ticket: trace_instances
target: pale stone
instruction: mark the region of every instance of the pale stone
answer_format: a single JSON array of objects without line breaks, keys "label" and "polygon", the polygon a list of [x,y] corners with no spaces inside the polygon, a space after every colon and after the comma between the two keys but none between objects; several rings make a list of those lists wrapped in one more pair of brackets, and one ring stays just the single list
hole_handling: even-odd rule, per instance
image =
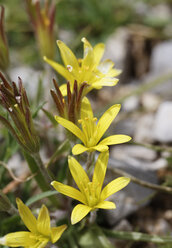
[{"label": "pale stone", "polygon": [[168,142],[172,142],[172,102],[165,102],[161,104],[156,114],[154,122],[153,135],[154,140],[161,142],[167,143]]}]

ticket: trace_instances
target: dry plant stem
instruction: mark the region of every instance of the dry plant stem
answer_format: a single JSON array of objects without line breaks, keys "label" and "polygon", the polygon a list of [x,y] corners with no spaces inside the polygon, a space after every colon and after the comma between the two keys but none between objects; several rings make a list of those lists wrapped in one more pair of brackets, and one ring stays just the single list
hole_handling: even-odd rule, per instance
[{"label": "dry plant stem", "polygon": [[106,105],[104,109],[102,107],[101,111],[97,111],[99,112],[95,115],[98,117],[101,116],[101,112],[102,113],[109,107],[113,104],[120,103],[120,104],[122,103],[128,98],[135,95],[138,96],[151,89],[152,89],[168,80],[172,79],[172,72],[170,72],[168,73],[160,76],[155,79],[149,81],[149,82],[141,84],[141,86],[140,86],[136,89],[122,97],[116,100],[114,101],[116,102],[111,102],[111,103]]},{"label": "dry plant stem", "polygon": [[160,191],[172,194],[172,188],[170,187],[162,186],[150,183],[139,179],[119,169],[115,168],[109,168],[109,170],[110,170],[116,174],[121,175],[119,176],[124,176],[130,178],[132,182],[136,183],[144,187],[151,188],[151,189]]},{"label": "dry plant stem", "polygon": [[172,148],[164,146],[159,146],[155,145],[147,144],[136,142],[131,141],[130,143],[129,141],[129,144],[141,146],[154,150],[158,152],[161,152],[166,151],[172,153]]}]

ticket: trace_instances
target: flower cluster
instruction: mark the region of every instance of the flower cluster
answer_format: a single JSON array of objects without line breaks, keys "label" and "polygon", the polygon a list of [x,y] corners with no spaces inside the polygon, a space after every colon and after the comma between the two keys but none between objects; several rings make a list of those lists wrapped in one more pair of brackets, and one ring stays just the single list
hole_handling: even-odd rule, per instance
[{"label": "flower cluster", "polygon": [[[94,117],[91,105],[88,99],[85,95],[93,89],[99,89],[103,86],[113,86],[119,81],[115,77],[121,72],[113,68],[114,65],[112,61],[108,60],[100,62],[104,51],[104,44],[98,44],[93,48],[89,42],[84,37],[82,41],[84,44],[84,54],[83,59],[77,59],[70,49],[61,41],[57,41],[64,64],[63,66],[45,57],[44,58],[55,70],[68,80],[68,84],[60,86],[60,89],[55,86],[59,96],[59,98],[63,99],[62,95],[69,95],[69,92],[73,91],[75,95],[76,85],[80,90],[84,82],[88,85],[83,90],[80,114],[80,118],[74,121],[59,112],[61,116],[55,116],[56,121],[77,137],[84,144],[77,144],[73,147],[72,152],[74,155],[78,155],[84,152],[88,152],[90,154],[94,151],[101,152],[96,162],[92,180],[91,182],[87,173],[76,159],[72,157],[68,158],[69,169],[78,189],[73,188],[72,186],[63,184],[54,180],[51,185],[59,192],[72,198],[82,203],[75,206],[72,212],[71,219],[72,225],[83,219],[88,213],[99,208],[108,209],[112,209],[116,208],[115,204],[105,200],[111,195],[125,187],[130,182],[129,178],[123,177],[119,177],[111,182],[102,189],[107,167],[109,155],[108,146],[127,142],[132,138],[122,134],[114,135],[101,139],[120,110],[120,104],[113,105],[104,113],[98,121],[96,117]],[[61,101],[61,105],[63,105],[63,101]]]},{"label": "flower cluster", "polygon": [[[132,138],[123,134],[112,135],[108,137],[103,137],[120,110],[120,104],[116,104],[112,106],[101,116],[99,120],[93,115],[93,111],[90,102],[86,96],[92,89],[100,89],[104,86],[114,86],[119,80],[115,78],[121,71],[113,68],[114,64],[112,61],[108,60],[101,62],[104,50],[104,44],[99,44],[94,47],[83,37],[84,49],[83,59],[77,59],[70,49],[61,41],[57,41],[64,64],[63,66],[51,60],[51,56],[46,54],[50,58],[44,57],[45,60],[65,78],[69,81],[60,87],[54,79],[55,90],[50,91],[59,114],[54,119],[77,138],[77,143],[73,146],[72,151],[73,155],[78,155],[85,152],[89,155],[86,168],[82,166],[78,160],[83,158],[81,156],[77,159],[71,156],[67,159],[70,172],[78,188],[73,187],[72,181],[67,185],[57,181],[51,181],[52,187],[60,193],[72,198],[80,203],[75,206],[71,215],[71,222],[73,225],[79,222],[90,213],[98,209],[115,209],[116,206],[114,202],[107,200],[110,196],[127,186],[130,181],[128,177],[119,177],[113,180],[104,187],[104,181],[107,169],[109,157],[109,145],[121,144],[129,141]],[[0,85],[0,102],[7,110],[13,121],[14,125],[2,116],[0,116],[0,121],[2,121],[16,138],[19,143],[27,152],[34,153],[38,152],[39,148],[39,140],[34,128],[33,122],[26,93],[20,78],[18,89],[15,83],[9,84],[0,72],[0,77],[2,81]],[[8,234],[0,239],[0,244],[12,247],[22,246],[28,248],[42,248],[46,246],[48,242],[55,243],[61,236],[67,227],[65,224],[58,227],[51,227],[49,214],[47,209],[44,204],[41,208],[37,220],[30,210],[18,197],[16,200],[20,216],[29,231],[22,231]],[[94,164],[96,150],[100,153]],[[35,1],[37,7],[36,11],[39,11],[39,1]],[[41,14],[39,17],[44,23],[46,21]],[[45,173],[45,169],[41,164],[41,170]],[[31,1],[26,1],[31,5]]]}]

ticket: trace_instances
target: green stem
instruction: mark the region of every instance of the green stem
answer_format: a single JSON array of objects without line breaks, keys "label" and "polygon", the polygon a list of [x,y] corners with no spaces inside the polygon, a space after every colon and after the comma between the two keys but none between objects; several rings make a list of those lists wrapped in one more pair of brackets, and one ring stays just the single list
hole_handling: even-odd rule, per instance
[{"label": "green stem", "polygon": [[[44,168],[42,171],[42,165],[41,163],[41,168],[40,170],[40,165],[37,163],[40,161],[37,157],[37,161],[28,153],[25,151],[23,151],[24,156],[33,175],[35,175],[34,177],[38,185],[43,192],[47,191],[52,190],[52,189],[51,185],[47,182],[47,180],[51,180],[48,175],[44,176],[45,173]],[[59,207],[59,203],[57,197],[54,195],[50,197],[49,198],[53,204],[54,205],[58,207]],[[42,161],[41,162],[42,164]]]},{"label": "green stem", "polygon": [[90,175],[92,170],[92,165],[94,161],[94,158],[95,152],[89,152],[88,155],[87,160],[86,169],[88,173],[88,175]]},{"label": "green stem", "polygon": [[66,140],[59,146],[55,152],[51,157],[47,164],[46,163],[46,168],[48,168],[54,161],[58,159],[59,155],[60,156],[65,152],[70,150],[71,148],[70,149],[70,144],[68,140],[68,139]]},{"label": "green stem", "polygon": [[105,229],[103,229],[103,232],[109,237],[122,240],[127,240],[136,241],[141,242],[139,241],[147,242],[160,243],[164,244],[168,243],[172,243],[172,237],[170,236],[165,236],[153,235],[137,232],[131,232],[117,231],[113,231]]},{"label": "green stem", "polygon": [[33,156],[33,158],[34,158],[36,162],[39,167],[39,168],[47,183],[50,184],[53,180],[48,173],[43,163],[39,153],[35,153]]}]

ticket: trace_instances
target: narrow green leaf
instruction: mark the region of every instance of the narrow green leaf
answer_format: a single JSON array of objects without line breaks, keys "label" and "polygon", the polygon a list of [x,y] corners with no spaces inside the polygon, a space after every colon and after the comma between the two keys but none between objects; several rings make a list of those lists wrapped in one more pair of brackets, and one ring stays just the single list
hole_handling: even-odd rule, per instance
[{"label": "narrow green leaf", "polygon": [[44,192],[30,198],[26,203],[27,206],[29,206],[34,203],[44,198],[49,197],[53,195],[60,193],[56,191],[47,191],[45,192]]},{"label": "narrow green leaf", "polygon": [[47,109],[42,108],[42,110],[47,117],[53,125],[55,128],[58,124],[58,123],[55,119],[53,114],[46,110]]},{"label": "narrow green leaf", "polygon": [[48,102],[46,101],[45,101],[39,105],[32,115],[33,120],[37,115],[40,109],[44,108],[42,107]]}]

